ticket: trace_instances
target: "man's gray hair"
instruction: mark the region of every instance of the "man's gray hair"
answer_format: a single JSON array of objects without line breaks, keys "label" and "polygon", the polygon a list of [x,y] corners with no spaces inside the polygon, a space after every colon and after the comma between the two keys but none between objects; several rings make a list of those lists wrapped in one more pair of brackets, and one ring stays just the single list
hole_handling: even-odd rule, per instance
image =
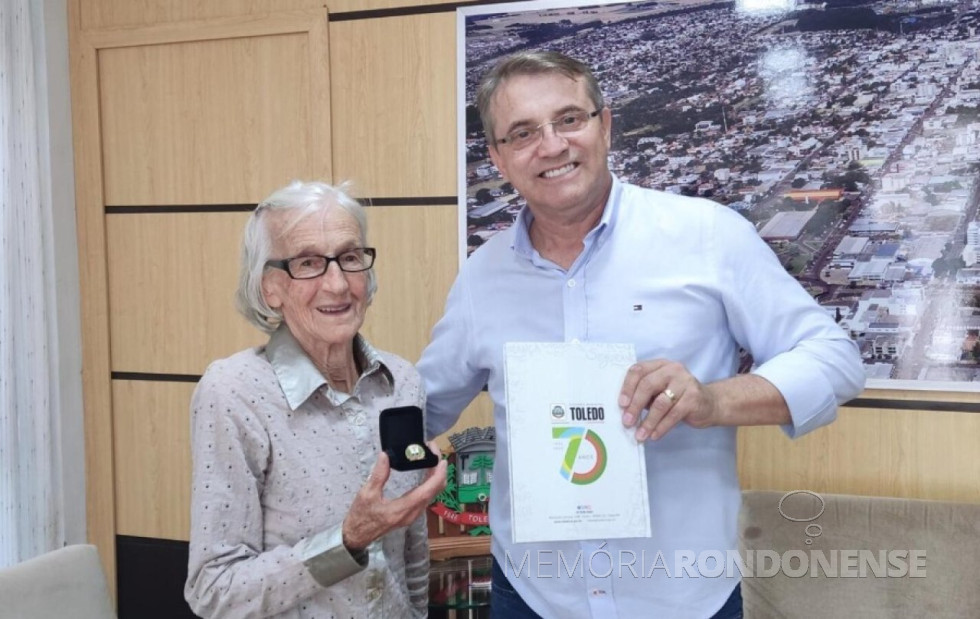
[{"label": "man's gray hair", "polygon": [[[268,225],[269,214],[295,211],[296,215],[282,230],[281,234],[286,235],[300,222],[307,217],[334,207],[339,207],[352,216],[358,224],[362,246],[366,246],[367,232],[367,218],[363,207],[347,193],[349,185],[345,183],[335,187],[322,182],[294,181],[288,185],[275,191],[258,205],[246,224],[242,242],[239,281],[236,297],[236,308],[249,322],[265,332],[270,333],[276,330],[283,320],[281,313],[273,309],[266,303],[262,290],[262,282],[273,244]],[[368,283],[368,304],[372,300],[377,288],[375,271],[373,267],[367,271]]]},{"label": "man's gray hair", "polygon": [[604,108],[604,99],[598,83],[591,69],[580,61],[558,52],[542,50],[519,52],[504,58],[483,76],[477,90],[476,103],[489,148],[495,148],[497,138],[490,110],[491,103],[498,89],[509,78],[515,76],[558,73],[572,79],[582,78],[585,82],[587,93],[596,110]]}]

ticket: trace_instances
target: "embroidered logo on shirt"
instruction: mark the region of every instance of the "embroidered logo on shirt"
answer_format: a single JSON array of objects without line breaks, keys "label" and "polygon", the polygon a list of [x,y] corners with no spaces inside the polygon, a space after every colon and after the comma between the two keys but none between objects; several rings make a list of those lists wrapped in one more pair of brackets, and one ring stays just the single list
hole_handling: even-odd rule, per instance
[{"label": "embroidered logo on shirt", "polygon": [[634,304],[633,307],[633,311],[642,311],[643,309],[643,305],[641,304]]}]

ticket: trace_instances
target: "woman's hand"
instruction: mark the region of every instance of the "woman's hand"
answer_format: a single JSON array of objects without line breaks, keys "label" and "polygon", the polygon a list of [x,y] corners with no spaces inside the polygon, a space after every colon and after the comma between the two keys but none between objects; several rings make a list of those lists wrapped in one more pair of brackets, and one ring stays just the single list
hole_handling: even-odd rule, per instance
[{"label": "woman's hand", "polygon": [[[384,498],[383,489],[389,478],[391,469],[387,454],[382,452],[367,480],[355,497],[342,526],[343,544],[352,554],[364,550],[370,543],[395,529],[407,526],[419,517],[436,495],[445,488],[447,477],[447,461],[440,457],[438,464],[429,470],[421,484],[396,499]],[[427,443],[435,454],[441,454],[436,441]]]}]

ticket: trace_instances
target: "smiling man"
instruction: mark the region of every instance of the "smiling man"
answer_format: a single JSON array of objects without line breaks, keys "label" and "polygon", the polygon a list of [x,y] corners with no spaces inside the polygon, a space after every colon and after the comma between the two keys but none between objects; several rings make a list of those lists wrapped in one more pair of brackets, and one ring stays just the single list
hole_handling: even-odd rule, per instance
[{"label": "smiling man", "polygon": [[[426,383],[429,435],[445,432],[485,384],[494,403],[497,449],[490,509],[494,560],[491,607],[492,617],[598,617],[739,618],[742,614],[738,572],[702,575],[689,558],[735,550],[740,491],[736,473],[736,428],[742,425],[778,424],[793,438],[833,421],[839,404],[860,394],[865,378],[856,345],[785,271],[750,223],[733,211],[713,202],[644,189],[618,181],[607,167],[613,119],[591,70],[581,62],[555,52],[525,52],[503,59],[481,80],[477,100],[493,163],[528,202],[511,229],[490,239],[463,266],[418,367]],[[633,343],[640,361],[629,370],[619,395],[623,424],[645,445],[652,537],[538,544],[513,544],[503,351],[506,342],[575,342]],[[757,362],[750,375],[736,375],[740,347]]]}]

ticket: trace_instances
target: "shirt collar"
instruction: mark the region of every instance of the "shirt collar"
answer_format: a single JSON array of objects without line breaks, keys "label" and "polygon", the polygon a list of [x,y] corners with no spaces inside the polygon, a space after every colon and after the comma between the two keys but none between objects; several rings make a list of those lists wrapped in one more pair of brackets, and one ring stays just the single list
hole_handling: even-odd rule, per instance
[{"label": "shirt collar", "polygon": [[[621,199],[623,185],[616,175],[612,175],[612,187],[601,217],[598,223],[586,236],[585,241],[587,245],[600,240],[606,238],[614,226]],[[525,203],[519,212],[513,226],[514,231],[512,238],[511,249],[523,257],[530,258],[534,253],[529,234],[530,226],[534,219],[534,215]]]},{"label": "shirt collar", "polygon": [[[291,333],[286,325],[282,324],[272,335],[265,348],[265,354],[274,371],[291,410],[295,410],[305,402],[315,392],[322,387],[327,398],[334,406],[339,406],[352,396],[331,388],[328,382]],[[354,354],[363,370],[353,391],[357,391],[362,379],[377,373],[387,384],[388,389],[393,389],[394,378],[389,368],[385,365],[379,352],[361,335],[357,334],[354,340]]]}]

